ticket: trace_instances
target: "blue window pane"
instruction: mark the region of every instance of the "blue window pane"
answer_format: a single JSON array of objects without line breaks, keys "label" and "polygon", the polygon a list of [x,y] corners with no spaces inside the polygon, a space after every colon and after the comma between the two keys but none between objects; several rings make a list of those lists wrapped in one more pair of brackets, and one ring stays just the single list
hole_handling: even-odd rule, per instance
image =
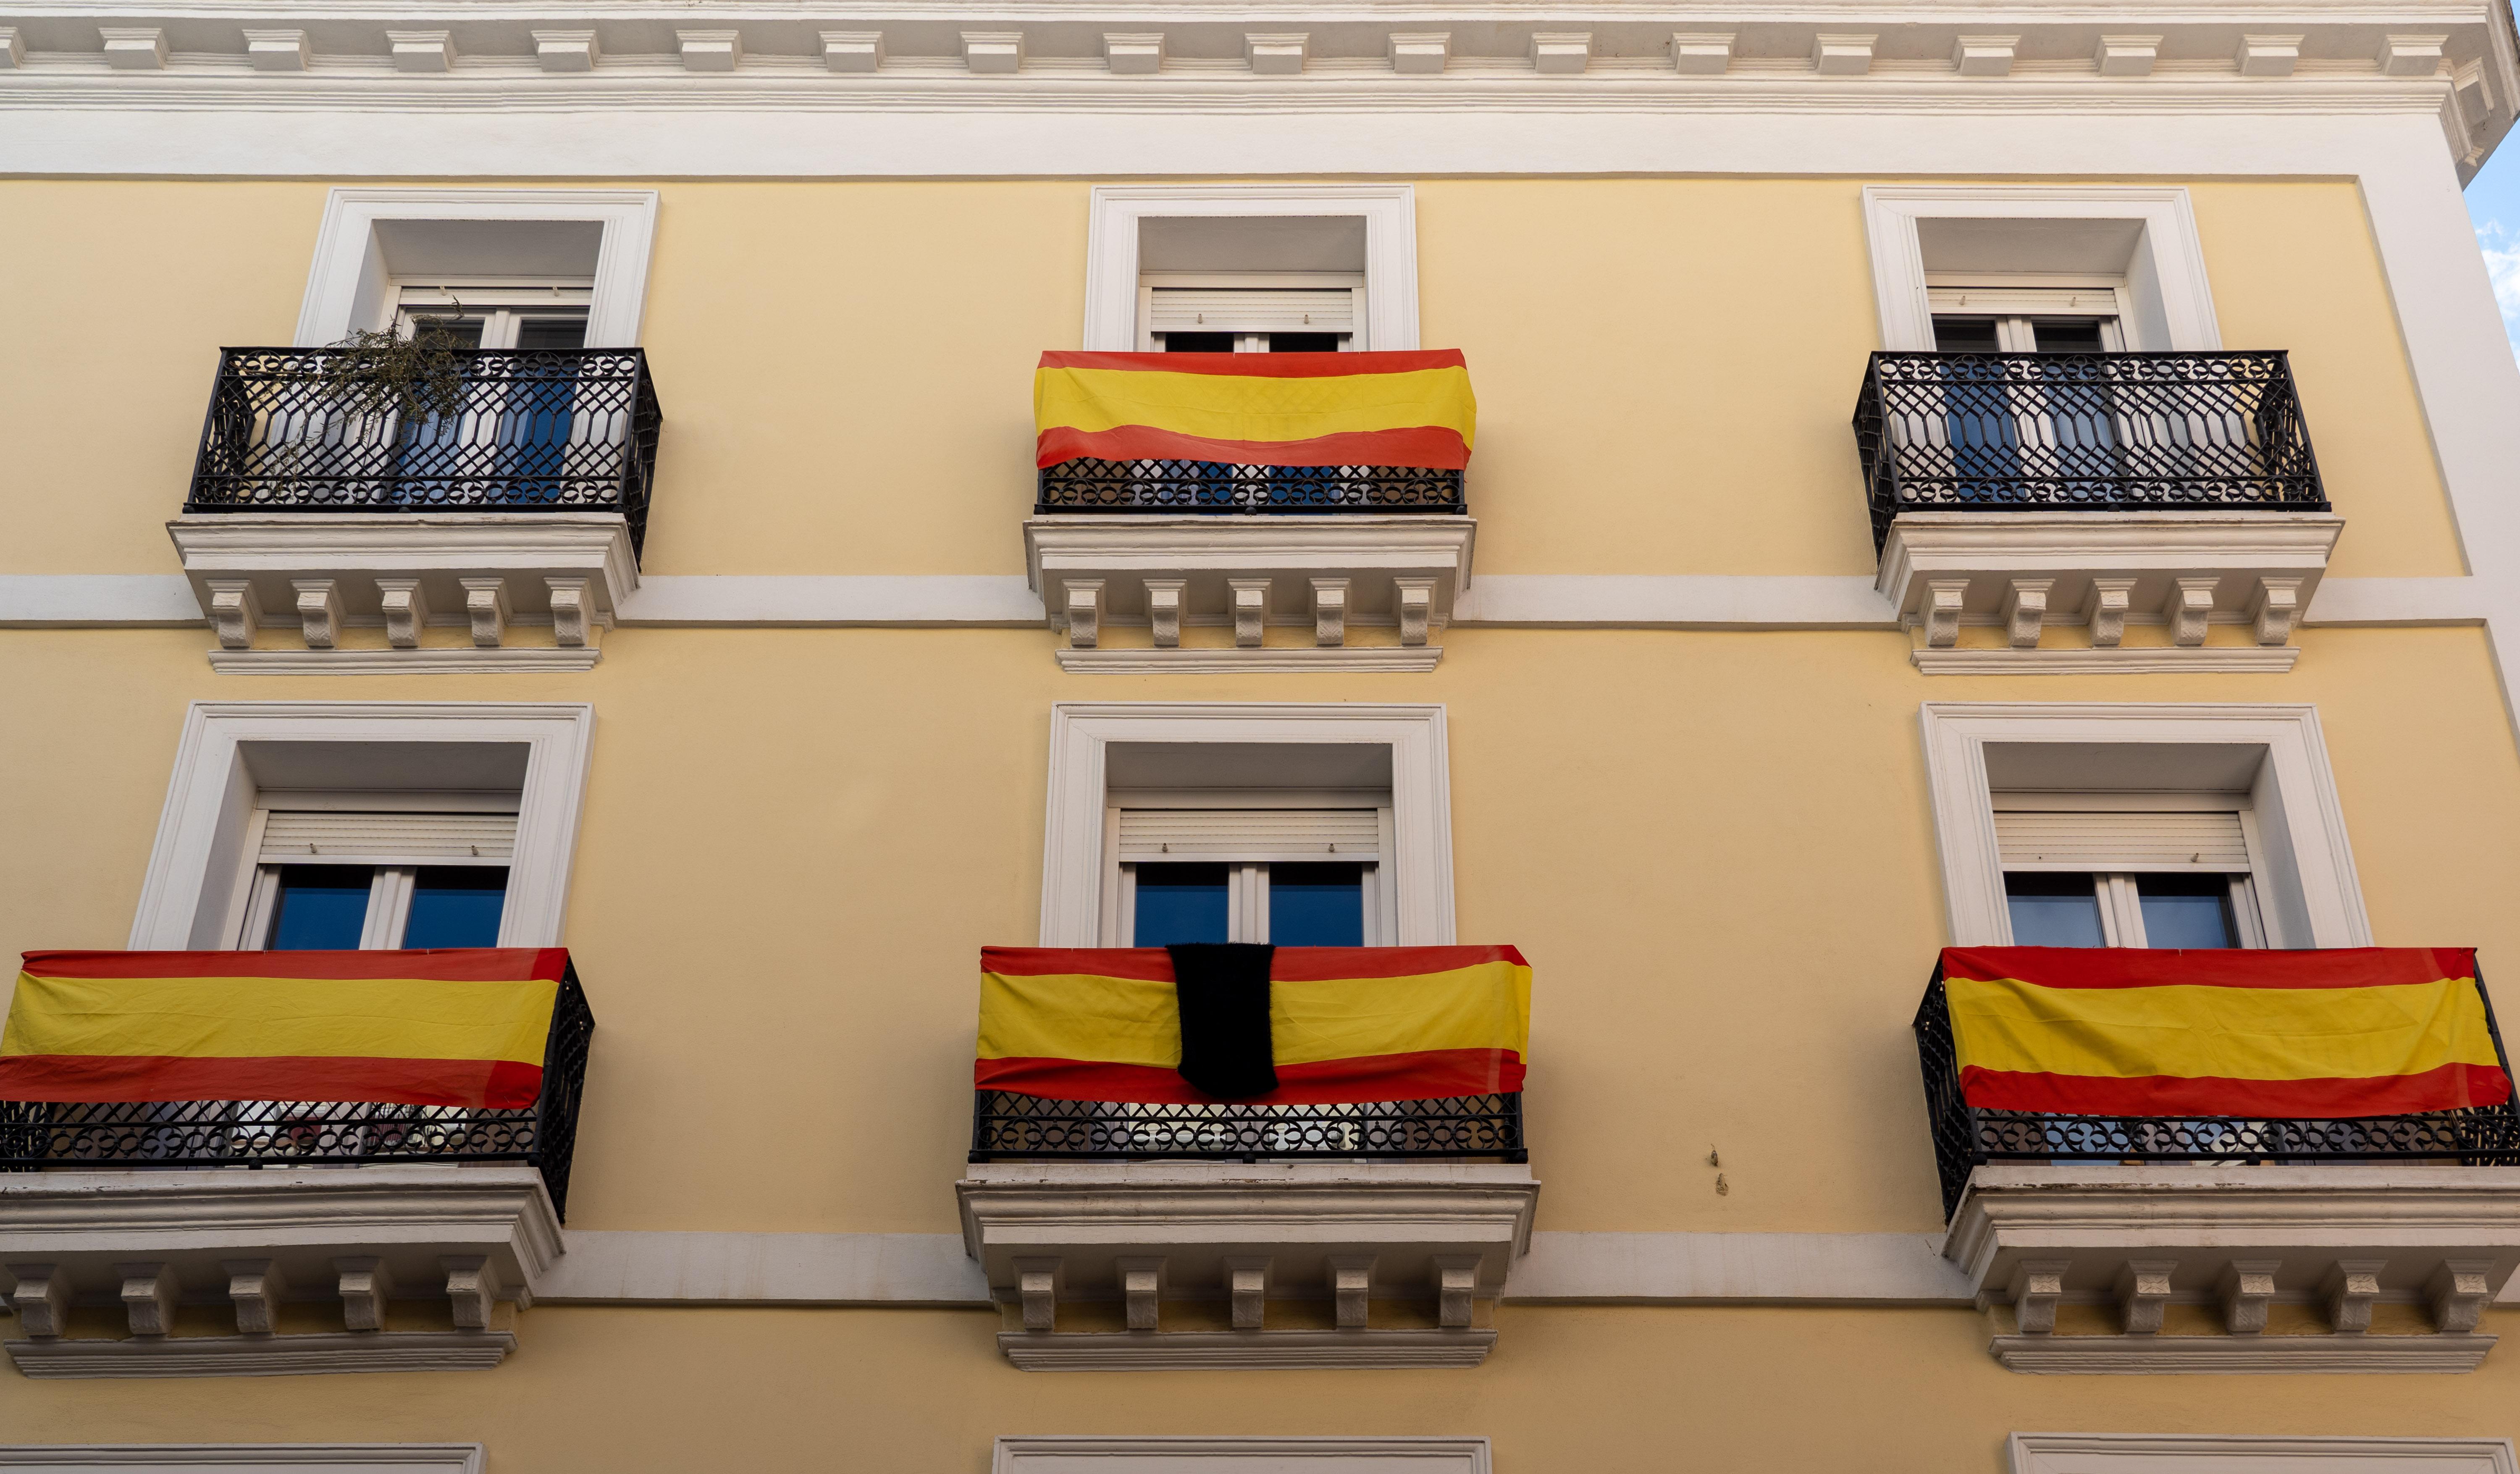
[{"label": "blue window pane", "polygon": [[2228,909],[2228,879],[2220,875],[2147,875],[2136,877],[2147,947],[2158,949],[2225,949],[2238,946]]},{"label": "blue window pane", "polygon": [[2092,875],[2085,873],[2027,873],[2006,875],[2007,903],[2015,946],[2099,947],[2105,944],[2099,909]]},{"label": "blue window pane", "polygon": [[373,871],[365,867],[330,866],[289,866],[280,868],[280,888],[267,946],[268,950],[356,950],[360,945],[367,916]]},{"label": "blue window pane", "polygon": [[1134,946],[1163,946],[1178,943],[1222,943],[1229,942],[1228,867],[1221,864],[1142,864],[1137,867]]},{"label": "blue window pane", "polygon": [[508,873],[503,867],[431,867],[419,870],[402,946],[413,949],[496,946]]},{"label": "blue window pane", "polygon": [[1364,946],[1362,864],[1276,864],[1269,871],[1269,940],[1277,946]]}]

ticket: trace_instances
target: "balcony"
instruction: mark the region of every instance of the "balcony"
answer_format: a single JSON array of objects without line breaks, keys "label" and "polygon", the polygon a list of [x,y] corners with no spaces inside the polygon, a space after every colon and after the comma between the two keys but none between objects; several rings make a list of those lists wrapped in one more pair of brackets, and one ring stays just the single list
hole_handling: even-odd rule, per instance
[{"label": "balcony", "polygon": [[[558,1257],[593,1017],[564,951],[449,950],[425,953],[28,953],[0,1064],[0,1253],[19,1337],[0,1344],[22,1374],[39,1377],[123,1377],[490,1368],[515,1348],[514,1318]],[[222,1024],[173,1045],[165,1039],[164,995],[180,989],[191,1006],[211,994]],[[501,1052],[487,1060],[412,1057],[416,1038]]]},{"label": "balcony", "polygon": [[[1877,587],[1924,636],[1914,661],[1924,671],[2289,669],[2291,630],[2314,594],[2342,524],[2326,502],[2285,353],[2279,351],[2084,354],[1874,353],[1853,417],[1879,562]],[[1963,642],[1962,626],[1998,627],[2001,644]],[[2212,641],[2211,627],[2247,625],[2246,643]]]},{"label": "balcony", "polygon": [[[1251,1094],[1221,1098],[1189,1081],[1176,965],[1164,949],[991,949],[985,954],[971,1166],[957,1187],[968,1251],[981,1265],[1003,1311],[1002,1352],[1028,1370],[1440,1366],[1477,1365],[1494,1344],[1493,1305],[1512,1263],[1527,1251],[1539,1186],[1525,1164],[1519,1093],[1529,971],[1512,948],[1274,949],[1262,1011],[1275,1084]],[[1194,1012],[1187,1043],[1193,1061],[1238,1044]],[[1154,1029],[1110,1030],[1110,1017],[1156,1020]]]},{"label": "balcony", "polygon": [[[597,658],[596,638],[637,580],[662,414],[641,350],[446,350],[461,369],[451,407],[374,406],[357,385],[358,369],[340,348],[224,349],[188,497],[169,530],[221,647],[213,665],[235,669],[585,668]],[[257,629],[293,623],[301,648],[255,650]],[[386,647],[374,650],[345,631],[382,626]],[[512,627],[551,628],[552,645],[518,641]],[[423,632],[435,625],[465,630],[456,643],[433,642]]]},{"label": "balcony", "polygon": [[[2466,950],[2392,949],[2214,953],[1990,947],[1947,950],[1914,1018],[1952,1260],[1965,1272],[1996,1326],[1991,1351],[2006,1367],[2029,1372],[2466,1371],[2480,1363],[2497,1338],[2478,1332],[2481,1315],[2520,1264],[2520,1113],[2492,1011]],[[2371,1059],[2400,1060],[2398,1074],[2370,1076]]]},{"label": "balcony", "polygon": [[[1473,530],[1463,495],[1474,409],[1461,354],[1449,352],[1303,354],[1047,353],[1036,381],[1038,500],[1024,527],[1029,576],[1064,645],[1058,659],[1069,670],[1430,670],[1441,652],[1432,643],[1469,580]],[[1207,629],[1231,630],[1231,645],[1201,638]],[[1306,630],[1271,644],[1271,628]]]}]

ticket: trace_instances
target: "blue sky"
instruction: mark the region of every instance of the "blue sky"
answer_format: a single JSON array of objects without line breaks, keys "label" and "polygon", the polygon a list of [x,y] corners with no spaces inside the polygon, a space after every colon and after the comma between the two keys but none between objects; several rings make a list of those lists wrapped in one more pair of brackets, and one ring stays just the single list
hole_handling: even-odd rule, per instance
[{"label": "blue sky", "polygon": [[2516,358],[2520,360],[2520,139],[2514,139],[2511,146],[2499,149],[2466,190],[2466,200]]}]

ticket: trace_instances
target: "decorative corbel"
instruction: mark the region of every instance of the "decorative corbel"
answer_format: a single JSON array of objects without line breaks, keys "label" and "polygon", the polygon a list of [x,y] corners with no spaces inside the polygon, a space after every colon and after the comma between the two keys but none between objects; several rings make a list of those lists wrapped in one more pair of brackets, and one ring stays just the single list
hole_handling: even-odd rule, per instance
[{"label": "decorative corbel", "polygon": [[1055,1330],[1057,1302],[1063,1285],[1062,1259],[1055,1257],[1019,1257],[1013,1261],[1021,1306],[1023,1329],[1028,1332],[1049,1332]]},{"label": "decorative corbel", "polygon": [[446,1273],[446,1292],[451,1303],[454,1322],[460,1329],[487,1330],[496,1302],[502,1297],[502,1285],[496,1265],[483,1256],[446,1256],[439,1261]]},{"label": "decorative corbel", "polygon": [[2124,1332],[2129,1335],[2156,1335],[2161,1330],[2172,1288],[2172,1276],[2178,1262],[2163,1260],[2129,1261],[2118,1273],[2117,1290]]},{"label": "decorative corbel", "polygon": [[2478,1329],[2482,1313],[2492,1298],[2488,1277],[2493,1264],[2490,1260],[2446,1260],[2427,1284],[2426,1295],[2437,1329],[2445,1333],[2469,1333]]},{"label": "decorative corbel", "polygon": [[170,1332],[174,1309],[180,1297],[178,1277],[171,1266],[161,1262],[121,1263],[115,1267],[121,1280],[119,1296],[133,1337],[163,1337]]},{"label": "decorative corbel", "polygon": [[2296,577],[2262,577],[2259,581],[2251,611],[2257,643],[2267,647],[2279,647],[2287,644],[2298,620],[2300,612],[2299,592],[2304,580]]},{"label": "decorative corbel", "polygon": [[336,578],[291,580],[295,596],[295,607],[301,623],[304,644],[311,648],[328,649],[336,648],[344,617]]},{"label": "decorative corbel", "polygon": [[2201,647],[2206,639],[2209,615],[2218,579],[2210,576],[2177,578],[2164,605],[2163,617],[2171,629],[2174,645],[2186,648]]},{"label": "decorative corbel", "polygon": [[1446,1329],[1468,1328],[1472,1323],[1474,1294],[1481,1258],[1475,1255],[1462,1256],[1435,1256],[1432,1262],[1432,1273],[1437,1301],[1439,1325]]},{"label": "decorative corbel", "polygon": [[2386,1268],[2386,1260],[2339,1260],[2322,1282],[2322,1297],[2326,1304],[2332,1328],[2339,1334],[2361,1334],[2368,1331],[2373,1307],[2380,1292],[2379,1275]]},{"label": "decorative corbel", "polygon": [[279,1304],[286,1298],[286,1282],[275,1262],[269,1258],[222,1261],[220,1268],[228,1277],[227,1287],[240,1335],[270,1335],[276,1332]]},{"label": "decorative corbel", "polygon": [[393,1290],[392,1278],[382,1259],[371,1256],[337,1257],[333,1262],[338,1274],[338,1292],[342,1304],[345,1328],[354,1331],[381,1330]]},{"label": "decorative corbel", "polygon": [[2023,1261],[2017,1265],[2009,1286],[2009,1298],[2014,1309],[2017,1333],[2024,1335],[2047,1335],[2053,1334],[2057,1308],[2063,1292],[2062,1280],[2070,1267],[2070,1261]]},{"label": "decorative corbel", "polygon": [[27,1337],[48,1340],[63,1335],[73,1291],[68,1273],[60,1266],[52,1264],[12,1264],[7,1267],[18,1282],[9,1299]]},{"label": "decorative corbel", "polygon": [[1337,647],[1344,645],[1346,611],[1350,580],[1344,577],[1311,578],[1316,623],[1316,645],[1323,648]]},{"label": "decorative corbel", "polygon": [[1122,1257],[1115,1260],[1115,1269],[1123,1295],[1126,1328],[1132,1331],[1155,1331],[1158,1327],[1159,1307],[1165,1285],[1165,1258],[1161,1256]]},{"label": "decorative corbel", "polygon": [[1269,589],[1272,581],[1265,578],[1252,579],[1229,579],[1230,603],[1234,624],[1236,645],[1239,648],[1256,648],[1262,646]]},{"label": "decorative corbel", "polygon": [[1228,1258],[1225,1262],[1226,1279],[1231,1305],[1233,1329],[1259,1331],[1263,1326],[1272,1264],[1269,1256]]},{"label": "decorative corbel", "polygon": [[1362,1330],[1367,1327],[1372,1284],[1375,1256],[1370,1255],[1333,1255],[1328,1258],[1336,1327],[1343,1330]]},{"label": "decorative corbel", "polygon": [[557,646],[564,648],[585,648],[590,642],[594,620],[594,612],[588,597],[590,578],[578,577],[546,577]]},{"label": "decorative corbel", "polygon": [[1928,648],[1947,648],[1957,646],[1962,603],[1968,581],[1964,578],[1928,580],[1920,614]]},{"label": "decorative corbel", "polygon": [[1177,578],[1144,579],[1153,645],[1159,648],[1179,648],[1183,603],[1186,580]]},{"label": "decorative corbel", "polygon": [[471,638],[477,648],[499,648],[504,638],[504,629],[512,614],[505,579],[501,577],[466,577],[458,581],[466,593],[466,610],[471,629]]},{"label": "decorative corbel", "polygon": [[257,596],[249,580],[211,579],[204,582],[210,596],[208,610],[219,645],[228,649],[249,649],[262,617]]},{"label": "decorative corbel", "polygon": [[2276,1290],[2274,1276],[2281,1264],[2280,1260],[2235,1260],[2226,1267],[2221,1279],[2220,1293],[2227,1332],[2234,1336],[2263,1334],[2268,1324],[2270,1307]]},{"label": "decorative corbel", "polygon": [[1404,647],[1422,647],[1428,643],[1434,583],[1433,578],[1402,578],[1394,580],[1394,601],[1401,641]]},{"label": "decorative corbel", "polygon": [[398,648],[416,648],[428,616],[426,594],[419,579],[407,578],[379,578],[375,580],[380,593],[389,646]]},{"label": "decorative corbel", "polygon": [[2126,620],[2131,607],[2131,595],[2136,579],[2111,577],[2093,579],[2093,592],[2088,621],[2092,646],[2095,648],[2116,648],[2122,644]]},{"label": "decorative corbel", "polygon": [[2034,648],[2038,646],[2047,611],[2048,595],[2054,583],[2053,579],[2017,579],[2010,580],[2002,614],[2010,646],[2015,648]]}]

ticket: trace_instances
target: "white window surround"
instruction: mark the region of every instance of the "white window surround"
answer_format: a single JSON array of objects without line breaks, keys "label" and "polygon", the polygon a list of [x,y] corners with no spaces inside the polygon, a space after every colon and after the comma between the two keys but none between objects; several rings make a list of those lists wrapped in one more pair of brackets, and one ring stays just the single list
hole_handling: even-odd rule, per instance
[{"label": "white window surround", "polygon": [[2373,945],[2315,707],[2309,705],[2143,703],[1926,703],[1919,712],[1953,945],[2008,945],[2011,935],[1988,768],[1988,747],[2023,744],[2122,744],[2182,750],[2219,746],[2258,753],[2250,804],[2266,866],[2257,879],[2272,947],[2338,947]]},{"label": "white window surround", "polygon": [[2131,312],[2123,324],[2129,350],[2217,350],[2222,346],[2199,237],[2185,189],[2047,186],[1868,186],[1862,192],[1884,350],[1935,351],[1921,222],[1931,220],[2019,221],[2024,224],[2022,254],[2012,271],[2033,272],[2058,269],[2039,257],[2046,242],[2055,240],[2054,221],[2135,222],[2142,231],[2124,272]]},{"label": "white window surround", "polygon": [[1414,349],[1419,346],[1414,188],[1406,184],[1218,184],[1096,186],[1092,192],[1083,348],[1090,351],[1135,351],[1139,345],[1140,306],[1139,223],[1148,217],[1358,216],[1366,221],[1366,314],[1357,347],[1377,350]]},{"label": "white window surround", "polygon": [[276,1445],[219,1444],[135,1444],[76,1446],[0,1446],[0,1468],[50,1474],[54,1471],[112,1469],[137,1474],[182,1469],[217,1468],[250,1474],[277,1467],[316,1474],[357,1474],[361,1471],[387,1469],[416,1471],[420,1474],[483,1474],[486,1454],[479,1444],[297,1444]]},{"label": "white window surround", "polygon": [[2008,1474],[2520,1474],[2509,1439],[2456,1438],[2192,1434],[2172,1435],[2015,1433],[2006,1442]]},{"label": "white window surround", "polygon": [[594,708],[580,703],[269,702],[202,702],[189,709],[130,939],[133,950],[204,950],[220,948],[243,881],[253,870],[246,835],[257,798],[243,744],[328,743],[520,743],[528,746],[499,946],[555,946],[562,939],[566,888],[591,751]]},{"label": "white window surround", "polygon": [[1391,895],[1395,945],[1446,945],[1456,939],[1444,706],[1354,703],[1060,703],[1052,708],[1040,946],[1089,948],[1102,944],[1107,791],[1105,756],[1110,743],[1370,743],[1389,746],[1391,756],[1392,852],[1381,861],[1382,883]]},{"label": "white window surround", "polygon": [[379,221],[405,220],[535,222],[593,221],[604,227],[585,336],[588,347],[630,347],[638,343],[658,199],[654,191],[602,190],[338,188],[329,194],[295,336],[297,346],[317,346],[337,341],[353,330],[381,328],[390,314],[388,285],[375,228]]},{"label": "white window surround", "polygon": [[1231,1436],[1227,1437],[1064,1435],[998,1438],[993,1456],[991,1474],[1280,1474],[1291,1464],[1319,1462],[1328,1474],[1491,1474],[1490,1449],[1487,1438],[1451,1436],[1343,1437]]}]

